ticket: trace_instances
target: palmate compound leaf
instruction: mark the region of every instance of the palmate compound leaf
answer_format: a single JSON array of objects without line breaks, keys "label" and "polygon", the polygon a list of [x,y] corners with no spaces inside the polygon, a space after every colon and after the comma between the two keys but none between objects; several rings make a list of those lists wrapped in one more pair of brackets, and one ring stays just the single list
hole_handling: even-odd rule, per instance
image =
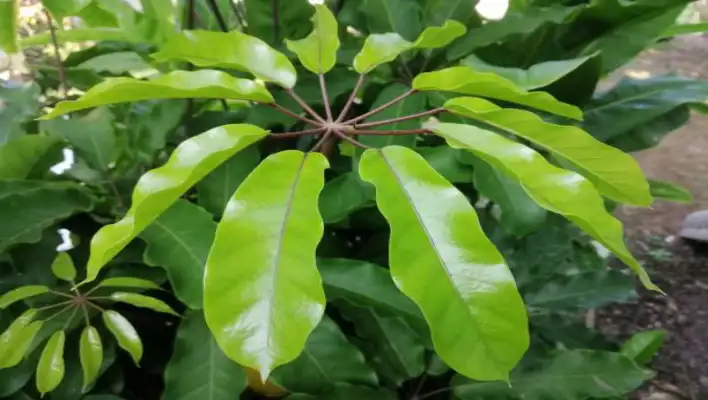
[{"label": "palmate compound leaf", "polygon": [[274,368],[293,360],[302,352],[308,337],[320,320],[324,311],[325,297],[315,260],[315,250],[323,234],[323,223],[318,211],[318,196],[324,185],[324,170],[329,166],[326,158],[320,153],[304,153],[292,150],[276,153],[265,159],[243,182],[227,205],[206,265],[204,303],[206,320],[218,343],[227,356],[242,365],[258,370],[264,381]]},{"label": "palmate compound leaf", "polygon": [[324,5],[315,5],[315,14],[312,19],[314,27],[312,32],[306,38],[299,40],[286,40],[287,49],[297,54],[298,58],[304,67],[315,74],[322,74],[326,73],[333,68],[336,62],[337,54],[340,44],[338,33],[338,26],[336,18],[328,8]]},{"label": "palmate compound leaf", "polygon": [[57,104],[54,111],[40,118],[44,120],[51,119],[78,110],[110,104],[156,99],[207,98],[223,98],[254,101],[269,103],[274,100],[263,84],[253,80],[236,78],[222,71],[210,70],[200,70],[198,71],[176,71],[163,75],[151,80],[143,80],[123,77],[109,78],[88,90],[82,97],[74,101],[63,101]]},{"label": "palmate compound leaf", "polygon": [[441,176],[419,155],[412,150],[395,145],[381,149],[368,149],[361,158],[359,171],[362,178],[376,186],[377,205],[391,226],[390,251],[390,271],[399,289],[419,306],[430,327],[436,351],[446,363],[465,376],[480,380],[507,380],[509,372],[521,358],[529,343],[526,312],[512,275],[499,252],[484,234],[474,209],[465,196]]},{"label": "palmate compound leaf", "polygon": [[44,348],[41,355],[37,366],[36,379],[36,386],[38,391],[42,395],[55,389],[61,382],[64,377],[65,372],[64,353],[64,348],[66,337],[64,331],[58,331],[51,336]]},{"label": "palmate compound leaf", "polygon": [[107,225],[97,232],[91,242],[91,254],[87,266],[87,276],[84,282],[93,281],[102,267],[116,255],[131,241],[191,187],[214,169],[238,152],[264,137],[268,132],[256,126],[245,124],[233,124],[215,128],[182,142],[174,151],[165,165],[150,171],[141,177],[134,189],[131,207],[124,218],[113,224]]},{"label": "palmate compound leaf", "polygon": [[648,184],[637,161],[631,156],[599,141],[583,130],[574,126],[559,125],[548,123],[532,112],[521,110],[502,108],[486,100],[472,97],[462,97],[449,100],[443,105],[447,110],[484,123],[527,140],[571,162],[587,179],[591,181],[601,194],[614,200],[634,205],[649,206],[653,201]]},{"label": "palmate compound leaf", "polygon": [[546,161],[544,157],[530,148],[487,130],[465,124],[441,123],[432,128],[436,134],[446,139],[449,146],[470,151],[484,161],[521,183],[528,194],[541,206],[552,212],[563,215],[615,254],[637,274],[646,288],[660,290],[651,281],[647,273],[635,258],[631,255],[624,242],[621,222],[613,217],[605,208],[603,199],[590,181],[578,174],[555,166]]}]

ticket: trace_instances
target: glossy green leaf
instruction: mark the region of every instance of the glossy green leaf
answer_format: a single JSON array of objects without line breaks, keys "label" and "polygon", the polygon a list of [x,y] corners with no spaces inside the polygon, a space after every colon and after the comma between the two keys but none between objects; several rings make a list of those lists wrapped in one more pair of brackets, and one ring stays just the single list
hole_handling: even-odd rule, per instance
[{"label": "glossy green leaf", "polygon": [[323,223],[317,208],[318,196],[324,185],[324,170],[329,166],[326,158],[319,153],[304,154],[298,151],[284,151],[269,156],[244,181],[228,203],[217,232],[206,266],[204,302],[206,320],[222,350],[232,359],[242,365],[258,370],[264,380],[274,368],[295,359],[303,349],[307,338],[320,320],[324,310],[325,298],[315,260],[315,250],[323,235]]},{"label": "glossy green leaf", "polygon": [[126,102],[132,102],[153,99],[188,98],[223,98],[257,101],[267,103],[274,101],[264,85],[252,80],[236,78],[223,72],[214,70],[200,70],[198,71],[175,71],[148,81],[122,77],[116,78],[110,78],[92,88],[76,101],[63,101],[57,104],[54,110],[41,118],[45,120],[66,114],[73,111],[105,105]]},{"label": "glossy green leaf", "polygon": [[17,40],[19,5],[19,0],[0,0],[0,50],[9,53],[16,53],[18,50]]},{"label": "glossy green leaf", "polygon": [[452,183],[470,183],[474,181],[475,174],[474,169],[466,165],[459,161],[457,155],[458,151],[447,146],[425,147],[416,147],[416,150],[439,174]]},{"label": "glossy green leaf", "polygon": [[502,171],[522,185],[530,197],[540,205],[550,211],[563,215],[615,254],[636,273],[647,288],[659,290],[651,281],[647,273],[629,251],[624,242],[621,222],[606,211],[603,200],[591,182],[576,173],[556,167],[547,162],[541,155],[529,148],[495,133],[477,127],[461,124],[442,123],[434,128],[434,132],[445,138],[450,146],[467,150],[492,166]]},{"label": "glossy green leaf", "polygon": [[61,21],[65,17],[74,16],[90,3],[93,0],[42,0],[42,4],[56,20]]},{"label": "glossy green leaf", "polygon": [[182,195],[197,182],[236,153],[264,137],[268,132],[253,125],[235,124],[215,128],[182,142],[174,151],[165,165],[150,171],[141,177],[133,191],[132,205],[125,217],[116,223],[104,226],[93,238],[91,244],[91,256],[88,262],[86,282],[94,280],[102,267],[116,255],[134,238],[165,211]]},{"label": "glossy green leaf", "polygon": [[5,350],[0,350],[0,368],[9,368],[19,365],[30,350],[32,344],[35,338],[44,324],[44,321],[40,320],[32,322],[21,330],[15,338],[11,340]]},{"label": "glossy green leaf", "polygon": [[[364,120],[365,123],[386,120],[405,116],[421,112],[426,110],[426,96],[423,94],[414,94],[392,106]],[[416,139],[416,135],[365,135],[358,138],[361,143],[373,147],[384,147],[388,145],[399,145],[407,147],[414,147]],[[398,83],[393,83],[383,89],[370,108],[373,109],[380,107],[410,90],[408,86]],[[375,130],[392,130],[415,129],[421,128],[421,120],[414,119],[372,128],[365,128]]]},{"label": "glossy green leaf", "polygon": [[49,288],[45,286],[37,285],[30,285],[26,286],[22,286],[12,290],[0,296],[0,309],[6,308],[10,305],[16,302],[48,292]]},{"label": "glossy green leaf", "polygon": [[136,293],[124,292],[115,292],[110,295],[111,300],[128,304],[138,307],[145,308],[158,312],[179,316],[180,315],[168,305],[162,301],[152,297]]},{"label": "glossy green leaf", "polygon": [[39,135],[27,135],[9,141],[5,143],[0,144],[0,179],[23,179],[27,177],[33,169],[45,155],[60,142],[56,138]]},{"label": "glossy green leaf", "polygon": [[368,386],[357,386],[345,384],[337,384],[330,390],[325,391],[324,393],[315,395],[309,394],[294,394],[287,397],[288,400],[359,400],[363,399],[370,400],[395,400],[399,398],[395,393],[385,388],[372,388]]},{"label": "glossy green leaf", "polygon": [[102,319],[107,328],[115,338],[119,346],[130,354],[136,365],[138,365],[143,353],[143,346],[137,332],[130,322],[118,312],[110,310],[102,312]]},{"label": "glossy green leaf", "polygon": [[[57,32],[57,43],[60,44],[76,42],[103,41],[134,42],[136,41],[127,35],[125,31],[117,28],[107,27],[94,27],[90,28],[80,28],[61,30]],[[52,43],[51,34],[48,32],[38,34],[29,36],[19,40],[19,46],[24,49],[30,47],[48,45]]]},{"label": "glossy green leaf", "polygon": [[178,200],[163,214],[149,225],[140,236],[148,245],[145,252],[145,260],[147,264],[162,267],[166,270],[176,296],[192,309],[201,309],[203,305],[203,289],[204,271],[207,259],[215,234],[217,226],[208,212],[193,204],[183,200]]},{"label": "glossy green leaf", "polygon": [[83,387],[86,387],[94,381],[98,377],[103,361],[103,345],[98,331],[92,326],[86,326],[82,332],[79,343],[80,357],[83,374]]},{"label": "glossy green leaf", "polygon": [[343,220],[356,211],[367,207],[373,204],[374,194],[369,185],[361,181],[357,174],[351,172],[347,172],[326,183],[319,197],[319,211],[325,223],[335,223]]},{"label": "glossy green leaf", "polygon": [[691,192],[687,189],[681,186],[669,182],[649,179],[649,186],[651,195],[656,198],[661,200],[679,203],[683,203],[687,204],[693,202],[693,197]]},{"label": "glossy green leaf", "polygon": [[445,47],[459,37],[465,34],[466,30],[465,25],[453,20],[448,20],[441,26],[432,26],[424,30],[413,44],[413,48],[424,49],[433,49]]},{"label": "glossy green leaf", "polygon": [[180,325],[176,338],[173,353],[164,373],[165,389],[163,396],[165,399],[184,400],[231,400],[240,395],[246,388],[246,373],[240,366],[231,360],[221,351],[206,324],[202,312],[190,312]]},{"label": "glossy green leaf", "polygon": [[285,55],[277,51],[261,40],[237,31],[226,33],[198,30],[193,31],[184,31],[168,40],[161,48],[159,52],[152,55],[157,61],[178,60],[188,61],[198,66],[209,67],[231,68],[248,72],[267,82],[273,82],[286,88],[292,88],[295,84],[297,78],[294,66],[290,62]]},{"label": "glossy green leaf", "polygon": [[348,341],[335,322],[325,316],[309,337],[307,343],[300,356],[293,361],[279,368],[273,372],[272,379],[275,383],[291,392],[300,393],[319,393],[331,388],[336,383],[350,383],[376,386],[378,382],[376,374],[372,368],[367,364],[363,354],[352,344]]},{"label": "glossy green leaf", "polygon": [[[36,360],[24,360],[26,361],[15,367],[6,369],[0,369],[0,395],[4,399],[16,400],[15,398],[21,389],[26,386],[31,379],[35,372],[36,366]],[[22,399],[25,400],[35,400],[33,399]]]},{"label": "glossy green leaf", "polygon": [[289,50],[297,54],[298,58],[304,67],[315,74],[322,74],[326,73],[332,69],[336,63],[337,53],[340,46],[337,20],[330,10],[324,5],[316,5],[313,20],[313,30],[310,35],[303,39],[294,41],[288,40],[285,42]]},{"label": "glossy green leaf", "polygon": [[566,310],[599,308],[605,305],[616,302],[623,302],[636,297],[634,280],[622,272],[613,270],[605,270],[581,273],[573,276],[552,279],[533,291],[525,295],[526,306],[556,310]]},{"label": "glossy green leaf", "polygon": [[71,282],[75,279],[76,275],[76,269],[70,255],[65,252],[59,252],[56,257],[54,261],[51,265],[52,272],[56,277],[65,281]]},{"label": "glossy green leaf", "polygon": [[158,290],[162,288],[152,281],[140,278],[130,277],[114,277],[110,278],[103,279],[97,286],[99,287],[114,288],[118,287],[123,288],[152,289]]},{"label": "glossy green leaf", "polygon": [[453,368],[464,375],[484,380],[507,379],[508,373],[520,359],[528,346],[526,312],[515,285],[514,280],[501,255],[481,230],[476,213],[464,195],[431,168],[424,159],[413,151],[402,147],[393,146],[380,150],[367,150],[360,161],[360,176],[377,188],[377,205],[391,226],[390,253],[391,273],[398,287],[420,307],[430,327],[437,353]]},{"label": "glossy green leaf", "polygon": [[455,20],[460,22],[467,26],[471,26],[479,19],[476,12],[475,7],[479,0],[423,0],[423,14],[426,25],[440,25],[449,20]]},{"label": "glossy green leaf", "polygon": [[630,393],[644,382],[654,376],[654,372],[638,367],[633,361],[621,354],[616,353],[586,350],[560,351],[539,370],[512,373],[510,384],[499,382],[490,383],[470,381],[459,376],[453,379],[454,394],[461,400],[475,400],[492,396],[523,396],[527,399],[538,400],[558,400],[596,398],[611,398]]},{"label": "glossy green leaf", "polygon": [[649,331],[640,332],[635,334],[622,345],[620,352],[627,357],[642,365],[648,364],[663,345],[667,331],[663,330],[651,330]]},{"label": "glossy green leaf", "polygon": [[459,66],[432,72],[419,74],[413,81],[413,88],[420,91],[433,91],[438,90],[491,98],[518,104],[574,119],[582,119],[582,112],[574,106],[559,101],[549,94],[542,92],[528,92],[518,87],[509,80],[493,73],[479,72],[467,67]]},{"label": "glossy green leaf", "polygon": [[490,64],[473,54],[471,54],[459,62],[460,64],[479,72],[485,72],[494,73],[507,79],[523,90],[531,90],[545,87],[557,81],[578,68],[594,56],[588,56],[565,60],[543,62],[532,66],[526,69],[518,68],[504,67]]},{"label": "glossy green leaf", "polygon": [[593,183],[600,193],[614,200],[634,205],[649,206],[653,200],[649,192],[649,186],[637,161],[631,156],[597,140],[581,129],[574,126],[550,124],[544,121],[535,114],[524,110],[504,109],[483,99],[467,97],[450,99],[445,104],[446,109],[469,118],[477,120],[506,132],[519,136],[569,161],[588,179]]},{"label": "glossy green leaf", "polygon": [[691,105],[681,105],[634,128],[607,142],[608,144],[625,152],[636,152],[656,147],[662,140],[667,135],[677,130],[690,121],[692,108],[697,109],[703,105],[697,104]]},{"label": "glossy green leaf", "polygon": [[215,216],[220,217],[223,212],[228,201],[234,192],[253,169],[257,166],[261,159],[260,151],[257,146],[251,146],[241,151],[213,171],[196,185],[197,191],[197,200],[199,204]]},{"label": "glossy green leaf", "polygon": [[36,381],[36,385],[38,392],[42,395],[55,389],[61,382],[64,377],[65,371],[64,354],[64,347],[66,338],[64,331],[58,331],[52,335],[43,350],[37,366]]},{"label": "glossy green leaf", "polygon": [[15,343],[22,340],[23,332],[33,321],[38,311],[34,309],[28,309],[15,319],[0,336],[0,368],[6,368],[11,365],[6,365],[8,359],[15,358],[10,355],[16,350]]},{"label": "glossy green leaf", "polygon": [[365,21],[369,31],[375,34],[393,32],[408,40],[413,40],[420,34],[423,29],[421,21],[421,11],[420,6],[416,0],[364,0],[358,2],[360,12],[366,17]]},{"label": "glossy green leaf", "polygon": [[313,13],[313,8],[308,0],[281,0],[273,1],[251,0],[243,0],[246,13],[247,30],[249,34],[260,38],[267,42],[271,45],[277,47],[281,45],[284,38],[291,39],[298,39],[307,35],[311,26],[310,19]]}]

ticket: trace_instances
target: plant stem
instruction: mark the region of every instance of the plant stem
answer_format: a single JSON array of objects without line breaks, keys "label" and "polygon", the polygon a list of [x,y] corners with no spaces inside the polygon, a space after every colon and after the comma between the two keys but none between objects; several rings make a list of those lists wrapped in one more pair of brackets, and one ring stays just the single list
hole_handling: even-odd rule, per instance
[{"label": "plant stem", "polygon": [[87,304],[95,308],[101,312],[105,312],[105,309],[102,308],[90,301],[86,301],[86,305]]},{"label": "plant stem", "polygon": [[218,5],[215,0],[207,0],[207,3],[210,9],[210,10],[215,17],[220,28],[223,32],[227,32],[228,31],[228,27],[226,22],[224,18],[219,9]]},{"label": "plant stem", "polygon": [[279,18],[279,0],[272,0],[272,4],[273,28],[273,37],[274,43],[280,43]]},{"label": "plant stem", "polygon": [[287,88],[286,91],[302,108],[314,118],[321,123],[326,123],[326,121],[318,114],[296,93],[291,89]]},{"label": "plant stem", "polygon": [[277,139],[282,139],[298,137],[318,134],[326,130],[326,128],[318,128],[312,129],[302,131],[294,132],[281,133],[275,134],[271,134],[269,137]]},{"label": "plant stem", "polygon": [[398,130],[361,130],[355,129],[349,132],[350,133],[356,135],[401,135],[424,134],[428,134],[432,132],[428,129],[420,129]]},{"label": "plant stem", "polygon": [[69,298],[73,299],[74,297],[74,296],[61,292],[53,290],[49,290],[49,293],[51,293],[58,296]]},{"label": "plant stem", "polygon": [[306,122],[311,125],[320,126],[321,123],[301,116],[286,108],[276,103],[263,103],[263,104],[289,116],[296,119]]},{"label": "plant stem", "polygon": [[446,387],[440,389],[429,392],[419,397],[415,397],[411,399],[413,400],[423,400],[430,397],[443,393],[453,390],[451,387]]},{"label": "plant stem", "polygon": [[45,319],[44,322],[45,324],[56,317],[60,315],[73,306],[70,304],[65,307],[49,317],[50,318]]},{"label": "plant stem", "polygon": [[90,326],[90,319],[88,313],[87,308],[85,304],[81,304],[82,311],[85,319],[86,325],[86,326]]},{"label": "plant stem", "polygon": [[310,152],[314,152],[318,151],[321,146],[327,141],[329,140],[333,133],[332,130],[327,130],[320,139],[309,151]]},{"label": "plant stem", "polygon": [[415,93],[416,93],[416,89],[410,89],[409,91],[374,109],[368,112],[350,120],[346,121],[345,124],[352,125],[359,121],[369,117],[378,113],[392,106],[410,96]]},{"label": "plant stem", "polygon": [[63,306],[69,304],[73,302],[73,300],[69,300],[67,301],[66,301],[58,303],[43,307],[38,308],[37,311],[39,312],[49,310],[58,307]]},{"label": "plant stem", "polygon": [[334,134],[338,137],[351,143],[360,148],[366,149],[370,149],[372,147],[363,144],[359,142],[345,133],[338,130],[333,130]]},{"label": "plant stem", "polygon": [[65,322],[64,326],[62,330],[66,330],[72,321],[78,311],[79,307],[77,306],[78,307],[74,307],[73,311],[66,323]]},{"label": "plant stem", "polygon": [[59,50],[59,46],[56,33],[56,29],[53,23],[52,18],[48,11],[44,8],[44,13],[47,19],[50,35],[54,50],[54,55],[55,61],[57,65],[59,77],[60,84],[60,88],[64,99],[66,99],[68,95],[68,87],[65,68],[64,67]]},{"label": "plant stem", "polygon": [[333,121],[331,108],[328,96],[325,79],[324,75],[320,73],[318,76],[323,100],[325,107],[326,115],[328,123]]},{"label": "plant stem", "polygon": [[228,1],[230,7],[237,20],[238,23],[241,28],[242,32],[246,33],[246,28],[244,19],[241,15],[234,1]]},{"label": "plant stem", "polygon": [[362,128],[373,127],[395,123],[423,117],[435,115],[445,111],[446,110],[442,107],[434,109],[396,118],[366,123],[360,124],[356,124],[354,128]]},{"label": "plant stem", "polygon": [[335,122],[341,122],[346,116],[349,110],[353,104],[357,94],[364,82],[365,78],[365,74],[360,74],[359,78],[346,103],[344,107],[337,118]]}]

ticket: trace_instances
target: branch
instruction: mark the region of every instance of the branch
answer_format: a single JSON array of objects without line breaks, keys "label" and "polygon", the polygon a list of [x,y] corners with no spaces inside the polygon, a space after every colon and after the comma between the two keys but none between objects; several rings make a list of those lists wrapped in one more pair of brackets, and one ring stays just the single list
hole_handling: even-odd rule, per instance
[{"label": "branch", "polygon": [[276,110],[291,117],[315,126],[320,126],[321,123],[301,116],[286,108],[276,103],[261,103]]},{"label": "branch", "polygon": [[279,43],[280,39],[279,24],[279,0],[273,0],[272,3],[273,25],[274,25],[273,30],[273,37],[274,43]]},{"label": "branch", "polygon": [[392,106],[410,96],[415,93],[416,93],[416,89],[410,89],[409,91],[401,95],[382,105],[377,108],[359,116],[353,119],[346,121],[344,124],[352,125],[359,121],[369,117],[378,113]]},{"label": "branch", "polygon": [[344,133],[338,130],[333,130],[334,134],[338,137],[351,143],[360,148],[367,149],[372,148],[369,146],[365,145],[361,143]]},{"label": "branch", "polygon": [[324,75],[320,73],[318,76],[319,76],[319,81],[326,113],[327,121],[331,122],[333,121],[331,109],[328,96],[325,79]]},{"label": "branch", "polygon": [[318,121],[321,123],[326,123],[326,121],[318,114],[299,96],[291,89],[287,87],[286,91],[302,108]]},{"label": "branch", "polygon": [[447,111],[442,107],[434,109],[396,118],[366,123],[354,125],[355,129],[362,128],[373,127],[395,123],[428,116],[436,115],[445,111]]},{"label": "branch", "polygon": [[337,118],[335,122],[341,122],[346,116],[349,110],[353,104],[357,94],[363,84],[365,79],[365,75],[361,74],[344,107]]},{"label": "branch", "polygon": [[318,129],[313,129],[295,132],[288,132],[286,133],[272,134],[268,136],[275,139],[282,139],[298,137],[318,134],[326,130],[326,128],[316,128]]},{"label": "branch", "polygon": [[59,50],[59,46],[56,33],[56,29],[52,21],[52,17],[46,9],[44,9],[44,13],[47,19],[48,27],[49,27],[51,40],[54,48],[54,55],[58,70],[60,84],[60,88],[64,99],[66,99],[68,95],[68,87],[65,68],[64,67]]},{"label": "branch", "polygon": [[356,135],[402,135],[425,134],[429,134],[433,132],[428,129],[420,129],[398,130],[362,130],[355,129],[348,131],[349,134]]},{"label": "branch", "polygon": [[[325,143],[329,141],[333,133],[333,131],[328,129],[316,144],[311,148],[309,152],[315,152]],[[323,148],[322,152],[327,158],[328,154],[325,153],[328,149]]]},{"label": "branch", "polygon": [[218,6],[216,2],[216,0],[207,0],[208,5],[212,13],[215,17],[220,28],[223,32],[228,32],[228,26],[223,16],[220,11]]}]

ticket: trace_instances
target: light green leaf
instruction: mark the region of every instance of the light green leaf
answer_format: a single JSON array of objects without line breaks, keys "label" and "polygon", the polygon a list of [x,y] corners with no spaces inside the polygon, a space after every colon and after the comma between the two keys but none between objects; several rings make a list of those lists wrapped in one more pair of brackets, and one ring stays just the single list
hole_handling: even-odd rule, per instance
[{"label": "light green leaf", "polygon": [[61,101],[52,112],[42,117],[43,120],[51,119],[73,111],[110,104],[155,99],[194,98],[223,98],[255,101],[269,103],[274,100],[263,84],[247,79],[235,78],[224,72],[213,70],[201,70],[197,71],[175,71],[147,81],[124,77],[114,78],[109,78],[93,87],[76,101]]},{"label": "light green leaf", "polygon": [[42,158],[44,156],[60,142],[56,138],[39,135],[27,135],[16,138],[5,143],[0,143],[0,179],[25,179]]},{"label": "light green leaf", "polygon": [[15,53],[18,51],[17,40],[18,24],[19,4],[19,0],[0,0],[0,50],[9,53]]},{"label": "light green leaf", "polygon": [[708,23],[688,23],[686,24],[677,24],[672,26],[665,30],[662,36],[665,37],[673,37],[683,35],[702,33],[708,32]]},{"label": "light green leaf", "polygon": [[448,20],[441,26],[435,26],[425,29],[413,44],[413,48],[424,49],[433,49],[446,47],[457,38],[465,34],[467,30],[465,25],[453,20]]},{"label": "light green leaf", "polygon": [[5,351],[0,350],[0,368],[8,368],[16,366],[20,364],[25,356],[30,350],[32,344],[35,338],[44,324],[44,321],[40,320],[32,322],[21,330],[19,334],[11,341]]},{"label": "light green leaf", "polygon": [[648,364],[663,345],[665,336],[668,333],[664,330],[652,330],[641,332],[635,334],[622,345],[620,352],[627,357],[642,365]]},{"label": "light green leaf", "polygon": [[339,222],[345,219],[351,214],[370,205],[373,205],[374,194],[369,185],[361,181],[357,174],[351,172],[347,172],[326,183],[319,197],[319,210],[324,222],[329,224]]},{"label": "light green leaf", "polygon": [[91,244],[91,254],[87,266],[87,276],[85,281],[91,281],[96,278],[101,268],[116,255],[134,238],[165,211],[182,195],[197,182],[236,153],[264,137],[268,132],[250,124],[234,124],[215,128],[182,142],[174,151],[165,165],[150,171],[141,177],[133,191],[132,205],[125,217],[116,223],[104,226],[93,238]]},{"label": "light green leaf", "polygon": [[15,319],[0,336],[0,361],[0,368],[5,368],[10,365],[5,365],[8,359],[12,358],[11,355],[16,349],[14,344],[22,340],[23,332],[32,322],[37,313],[37,309],[28,309]]},{"label": "light green leaf", "polygon": [[221,216],[228,201],[234,192],[248,175],[259,163],[261,159],[260,151],[257,146],[251,146],[241,151],[213,171],[196,185],[197,193],[197,200],[200,205],[217,217]]},{"label": "light green leaf", "polygon": [[82,332],[79,343],[80,354],[80,358],[83,374],[83,387],[86,388],[90,384],[98,377],[103,361],[103,345],[99,334],[95,327],[91,326],[86,326]]},{"label": "light green leaf", "polygon": [[143,346],[139,336],[132,324],[119,313],[115,311],[110,310],[102,312],[102,318],[107,328],[115,338],[119,346],[130,354],[136,365],[138,365],[143,353]]},{"label": "light green leaf", "polygon": [[333,389],[325,391],[324,393],[316,395],[306,394],[293,394],[287,397],[288,400],[360,400],[364,399],[369,400],[395,400],[399,398],[395,393],[385,388],[372,388],[368,386],[357,386],[345,384],[336,384]]},{"label": "light green leaf", "polygon": [[153,289],[157,290],[161,289],[160,286],[153,282],[145,279],[130,277],[113,277],[102,280],[97,286],[100,287],[117,287],[126,288],[149,289]]},{"label": "light green leaf", "polygon": [[162,301],[152,297],[136,293],[124,292],[115,292],[110,295],[110,299],[117,302],[121,302],[138,307],[145,308],[158,312],[179,316],[180,315],[168,305]]},{"label": "light green leaf", "polygon": [[419,74],[413,81],[413,88],[420,91],[433,91],[438,90],[490,98],[518,104],[555,114],[578,120],[582,119],[582,112],[574,106],[559,101],[549,94],[542,92],[528,92],[518,87],[509,80],[493,73],[479,72],[464,66],[459,66],[432,72]]},{"label": "light green leaf", "polygon": [[59,252],[51,265],[52,272],[56,277],[65,281],[71,282],[75,279],[76,275],[76,269],[72,260],[69,254],[65,252]]},{"label": "light green leaf", "polygon": [[363,155],[360,164],[360,177],[377,187],[377,205],[391,226],[390,253],[390,269],[397,286],[420,307],[430,327],[436,351],[447,364],[464,375],[483,380],[507,379],[509,371],[514,367],[529,346],[526,312],[512,276],[501,255],[482,231],[476,213],[464,195],[430,167],[414,150],[393,146],[379,150],[368,149]]},{"label": "light green leaf", "polygon": [[[101,41],[137,42],[127,34],[122,29],[109,27],[95,27],[91,28],[79,28],[56,31],[57,41],[58,44],[62,44],[74,42]],[[50,32],[45,32],[19,39],[19,45],[22,49],[35,46],[44,46],[52,43]]]},{"label": "light green leaf", "polygon": [[322,74],[326,73],[333,68],[336,62],[337,54],[340,45],[337,20],[330,10],[324,5],[316,5],[313,20],[314,27],[310,35],[303,39],[295,41],[287,40],[285,42],[289,50],[297,54],[298,58],[304,67],[315,74]]},{"label": "light green leaf", "polygon": [[383,34],[372,34],[367,37],[361,50],[355,57],[353,63],[354,70],[361,74],[365,74],[369,72],[379,65],[392,61],[396,58],[403,52],[410,49],[412,44],[396,33],[385,33]]},{"label": "light green leaf", "polygon": [[42,0],[42,4],[59,23],[65,17],[74,16],[90,3],[93,0]]},{"label": "light green leaf", "polygon": [[421,32],[423,28],[421,21],[421,11],[420,6],[416,0],[364,0],[359,2],[359,11],[366,16],[366,22],[369,32],[376,34],[381,33],[393,32],[408,40],[414,40]]},{"label": "light green leaf", "polygon": [[[423,94],[414,94],[365,120],[366,123],[391,119],[405,116],[421,112],[426,110],[426,96]],[[363,135],[357,139],[364,144],[373,147],[384,147],[388,145],[399,145],[407,147],[414,147],[416,139],[416,135]],[[380,107],[410,90],[408,86],[398,83],[393,83],[381,91],[371,107],[373,109]],[[421,121],[414,119],[372,128],[364,128],[375,130],[393,130],[414,129],[421,128]]]},{"label": "light green leaf", "polygon": [[61,382],[64,377],[65,371],[64,357],[65,333],[62,331],[58,331],[51,336],[43,350],[37,366],[36,381],[36,386],[38,391],[42,396],[47,393],[55,389]]},{"label": "light green leaf", "polygon": [[273,82],[286,88],[292,88],[295,84],[297,78],[295,69],[286,56],[271,47],[260,39],[235,31],[226,33],[196,30],[194,31],[184,31],[172,37],[161,47],[160,51],[152,55],[157,61],[180,60],[187,61],[201,67],[212,67],[231,68],[247,72],[267,82]]},{"label": "light green leaf", "polygon": [[687,189],[681,186],[669,182],[651,179],[648,181],[651,194],[655,198],[667,201],[687,204],[693,202],[693,197],[691,192]]},{"label": "light green leaf", "polygon": [[335,322],[325,315],[309,337],[306,345],[299,357],[274,371],[272,377],[273,382],[291,392],[300,393],[320,393],[332,388],[335,383],[350,383],[376,386],[378,382],[376,374],[372,368],[368,365],[363,355],[353,344],[349,343]]},{"label": "light green leaf", "polygon": [[308,0],[285,0],[281,1],[243,0],[246,13],[246,20],[248,33],[264,40],[273,46],[280,46],[284,38],[292,39],[306,36],[311,26],[309,20],[313,13],[313,8]]},{"label": "light green leaf", "polygon": [[140,236],[148,245],[145,252],[145,259],[147,264],[162,267],[166,270],[176,296],[192,309],[201,309],[203,305],[203,290],[204,270],[211,245],[214,239],[217,226],[208,212],[193,204],[183,200],[178,200],[163,214],[149,225]]},{"label": "light green leaf", "polygon": [[14,303],[25,299],[31,297],[32,297],[49,292],[49,288],[45,286],[35,285],[30,285],[26,286],[22,286],[12,290],[0,296],[0,309],[3,309]]},{"label": "light green leaf", "polygon": [[165,389],[163,398],[173,400],[192,400],[196,399],[211,400],[232,400],[246,389],[246,373],[240,366],[231,360],[222,352],[208,328],[201,312],[190,312],[180,325],[176,338],[173,353],[164,373]]},{"label": "light green leaf", "polygon": [[524,110],[504,109],[483,99],[467,97],[448,100],[444,107],[451,111],[482,122],[506,132],[519,136],[561,157],[577,167],[582,174],[593,183],[600,193],[614,200],[634,205],[649,206],[653,200],[649,192],[649,186],[637,161],[631,156],[597,140],[581,129],[574,126],[567,126],[548,123],[535,114]]},{"label": "light green leaf", "polygon": [[475,54],[471,54],[459,62],[460,64],[479,72],[488,72],[497,74],[509,80],[523,90],[531,90],[545,87],[567,75],[579,67],[595,55],[593,55],[565,60],[543,62],[538,64],[533,65],[527,69],[504,67],[490,64],[479,58]]},{"label": "light green leaf", "polygon": [[424,0],[423,13],[425,25],[440,25],[451,19],[461,22],[465,25],[470,26],[479,21],[475,8],[479,0]]},{"label": "light green leaf", "polygon": [[206,320],[222,350],[232,359],[242,365],[258,370],[265,381],[272,369],[295,359],[301,352],[308,337],[319,321],[324,311],[325,298],[315,260],[315,250],[323,235],[323,223],[317,208],[318,196],[324,185],[324,170],[329,166],[326,158],[319,153],[304,154],[298,151],[284,151],[269,156],[244,181],[228,203],[218,229],[206,266],[204,302]]},{"label": "light green leaf", "polygon": [[519,182],[534,201],[548,210],[562,215],[574,223],[619,257],[626,264],[635,271],[644,285],[649,289],[660,290],[651,281],[646,272],[629,251],[624,242],[621,222],[606,211],[603,200],[591,182],[576,173],[553,166],[534,150],[489,131],[469,125],[442,123],[433,129],[435,133],[445,138],[450,146],[470,151],[481,159]]},{"label": "light green leaf", "polygon": [[620,271],[610,270],[601,270],[582,273],[568,277],[556,278],[546,282],[536,290],[531,291],[525,295],[526,306],[555,310],[567,310],[599,308],[610,303],[626,301],[636,297],[635,285],[633,279]]}]

